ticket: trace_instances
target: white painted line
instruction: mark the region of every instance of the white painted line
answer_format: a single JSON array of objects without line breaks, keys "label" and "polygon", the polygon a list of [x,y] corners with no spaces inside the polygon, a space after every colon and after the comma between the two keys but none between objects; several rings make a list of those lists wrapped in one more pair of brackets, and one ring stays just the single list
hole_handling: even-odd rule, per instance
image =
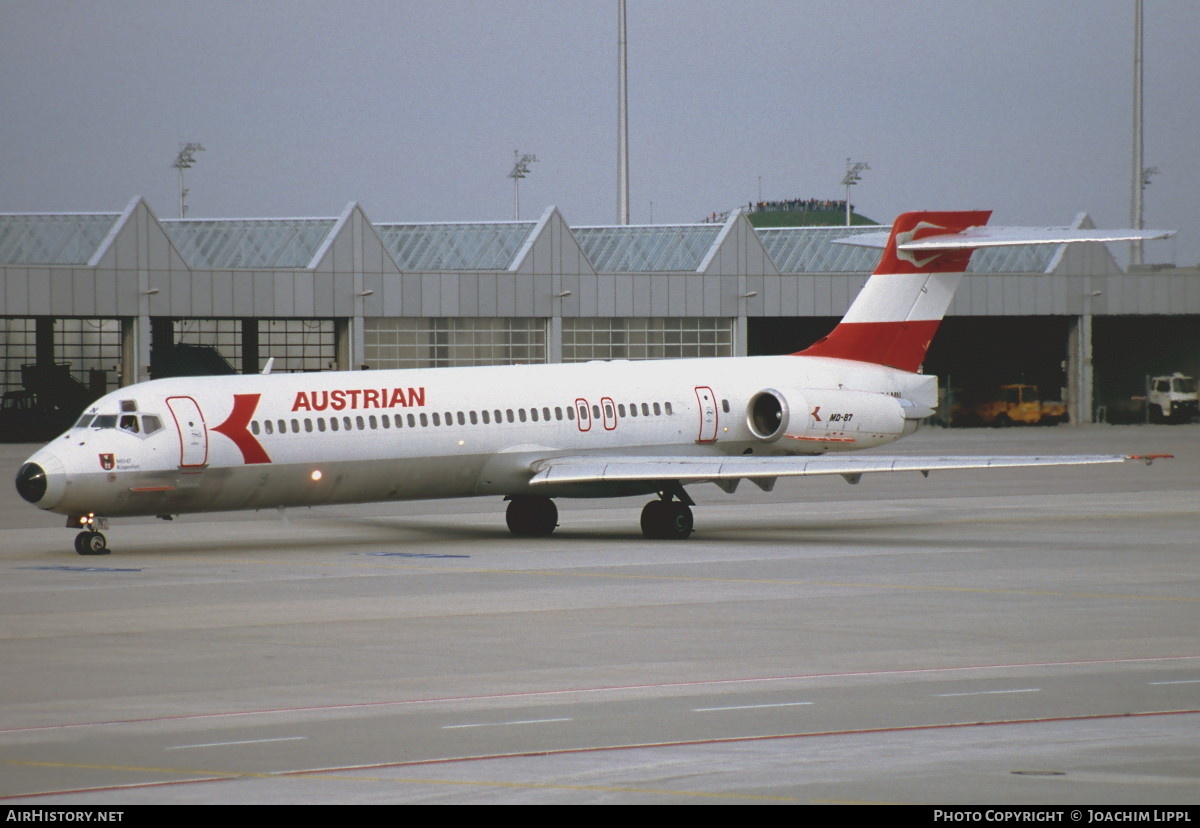
[{"label": "white painted line", "polygon": [[443,726],[442,729],[457,729],[481,727],[497,726],[520,725],[542,723],[567,722],[574,720],[571,718],[548,718],[550,719],[523,720],[500,722],[477,723]]},{"label": "white painted line", "polygon": [[812,705],[813,702],[804,701],[802,702],[780,703],[746,705],[703,708],[698,708],[692,709],[692,712],[707,712],[733,710],[771,708],[783,707],[802,706]]},{"label": "white painted line", "polygon": [[954,693],[934,694],[934,697],[948,697],[969,696],[982,695],[1005,694],[1027,693],[1040,692],[1040,688],[1029,688],[1027,689],[999,690],[981,691]]},{"label": "white painted line", "polygon": [[301,740],[307,739],[309,737],[301,736],[285,737],[249,740],[220,742],[173,746],[169,746],[164,749],[168,750],[197,748],[253,744]]},{"label": "white painted line", "polygon": [[1164,681],[1148,682],[1149,685],[1164,685],[1187,684],[1191,684],[1200,683],[1200,679],[1193,679],[1189,680],[1174,680]]}]

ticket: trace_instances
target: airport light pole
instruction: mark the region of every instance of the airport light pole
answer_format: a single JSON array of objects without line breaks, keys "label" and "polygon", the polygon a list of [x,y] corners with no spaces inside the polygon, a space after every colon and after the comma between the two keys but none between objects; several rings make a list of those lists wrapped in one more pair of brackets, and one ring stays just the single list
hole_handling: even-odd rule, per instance
[{"label": "airport light pole", "polygon": [[[1134,5],[1133,92],[1133,128],[1131,182],[1131,227],[1135,229],[1143,229],[1143,199],[1144,189],[1148,185],[1150,175],[1157,173],[1157,169],[1144,167],[1143,121],[1143,0],[1136,0]],[[1134,266],[1143,264],[1143,242],[1139,240],[1130,242],[1130,254],[1129,265]]]},{"label": "airport light pole", "polygon": [[850,227],[851,221],[851,192],[850,188],[858,183],[861,179],[860,172],[870,169],[869,164],[865,162],[853,162],[849,156],[846,160],[846,173],[841,182],[846,189],[845,209],[846,213],[846,225]]},{"label": "airport light pole", "polygon": [[186,197],[189,191],[184,186],[184,176],[183,171],[192,167],[196,161],[194,153],[206,150],[200,143],[188,143],[182,145],[178,155],[171,167],[178,170],[180,218],[185,218],[187,210]]},{"label": "airport light pole", "polygon": [[619,0],[618,5],[618,211],[618,225],[628,225],[630,218],[628,131],[627,41],[626,30],[626,0]]},{"label": "airport light pole", "polygon": [[521,155],[518,150],[514,150],[514,166],[508,176],[514,180],[514,220],[519,220],[519,181],[527,176],[530,171],[528,164],[538,161],[537,156],[530,154]]}]

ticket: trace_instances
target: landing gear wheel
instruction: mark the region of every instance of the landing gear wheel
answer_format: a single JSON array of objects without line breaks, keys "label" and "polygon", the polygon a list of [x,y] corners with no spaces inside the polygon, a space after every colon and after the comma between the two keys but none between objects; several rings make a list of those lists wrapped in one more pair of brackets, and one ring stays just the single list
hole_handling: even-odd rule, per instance
[{"label": "landing gear wheel", "polygon": [[528,495],[512,496],[506,511],[506,520],[508,527],[513,534],[521,536],[549,536],[557,526],[558,512],[556,505],[549,497]]},{"label": "landing gear wheel", "polygon": [[694,521],[690,507],[684,503],[676,501],[656,500],[648,502],[644,507],[641,516],[641,526],[644,536],[650,539],[673,540],[687,539],[693,531]]},{"label": "landing gear wheel", "polygon": [[75,539],[75,551],[80,555],[107,555],[111,551],[107,548],[106,537],[100,532],[85,531],[79,533]]}]

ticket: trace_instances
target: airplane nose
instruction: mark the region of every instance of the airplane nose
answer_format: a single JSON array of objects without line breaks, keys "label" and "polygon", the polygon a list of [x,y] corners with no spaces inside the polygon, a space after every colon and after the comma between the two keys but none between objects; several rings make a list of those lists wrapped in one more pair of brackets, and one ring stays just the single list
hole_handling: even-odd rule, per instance
[{"label": "airplane nose", "polygon": [[15,482],[16,489],[23,499],[43,509],[54,509],[63,498],[67,484],[66,467],[57,456],[43,450],[31,457],[19,468]]},{"label": "airplane nose", "polygon": [[28,502],[36,504],[45,496],[48,487],[46,471],[36,463],[29,462],[21,466],[16,477],[16,488],[21,497]]}]

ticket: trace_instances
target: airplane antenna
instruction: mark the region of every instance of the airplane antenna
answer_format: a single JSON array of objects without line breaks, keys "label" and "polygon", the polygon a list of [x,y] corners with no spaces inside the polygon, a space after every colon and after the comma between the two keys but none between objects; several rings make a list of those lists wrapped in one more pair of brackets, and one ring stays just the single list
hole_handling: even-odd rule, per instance
[{"label": "airplane antenna", "polygon": [[269,375],[271,372],[275,358],[271,356],[267,361],[264,367],[261,372],[262,375]]}]

